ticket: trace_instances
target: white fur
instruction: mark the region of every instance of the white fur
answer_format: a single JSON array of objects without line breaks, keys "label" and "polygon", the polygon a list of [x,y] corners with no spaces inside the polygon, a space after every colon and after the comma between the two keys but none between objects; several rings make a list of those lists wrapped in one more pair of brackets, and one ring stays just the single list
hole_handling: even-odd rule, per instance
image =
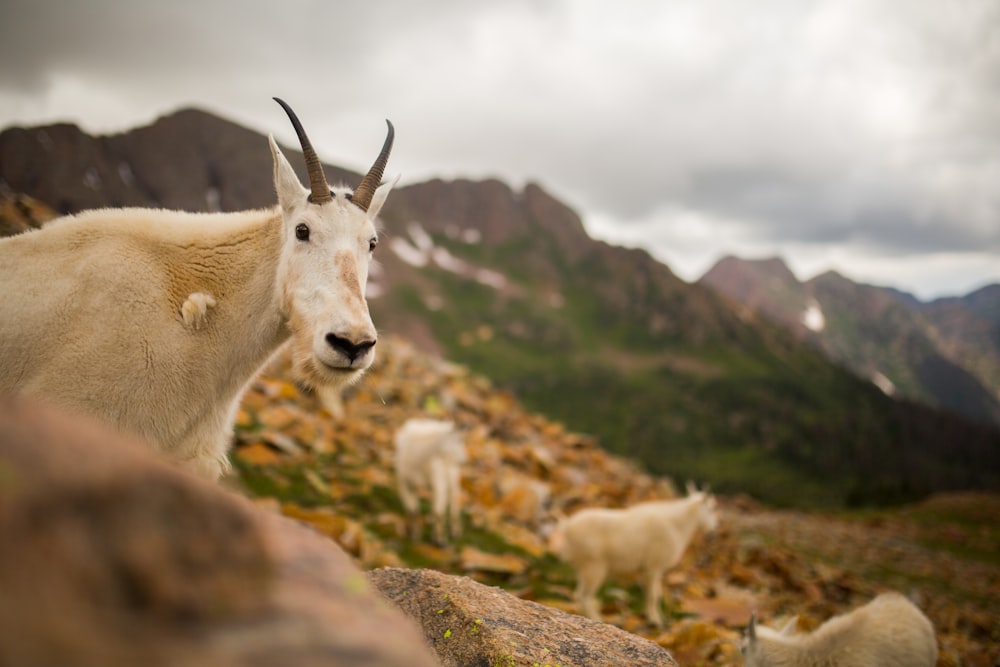
[{"label": "white fur", "polygon": [[216,301],[211,295],[200,292],[195,292],[188,296],[181,308],[182,319],[186,325],[195,330],[199,330],[203,328],[207,322],[208,316],[208,310],[216,305]]},{"label": "white fur", "polygon": [[461,436],[452,422],[427,419],[410,419],[395,433],[395,466],[399,497],[406,511],[411,537],[416,537],[418,529],[417,516],[419,504],[418,491],[429,488],[433,497],[431,505],[434,537],[439,544],[446,543],[444,520],[448,519],[448,533],[453,540],[460,534],[460,488],[461,466],[468,458]]},{"label": "white fur", "polygon": [[[144,209],[93,210],[55,220],[42,228],[0,241],[0,283],[5,291],[0,303],[0,392],[33,396],[99,418],[124,431],[139,434],[167,455],[212,479],[228,467],[226,456],[235,412],[246,384],[281,345],[289,340],[298,376],[315,385],[339,385],[356,379],[374,360],[373,346],[353,355],[332,344],[328,333],[353,343],[374,344],[377,335],[369,314],[364,292],[370,260],[370,244],[376,240],[374,221],[392,184],[380,185],[366,213],[347,199],[348,189],[337,188],[333,200],[320,206],[306,202],[308,193],[271,137],[278,205],[272,209],[227,213],[200,214]],[[295,238],[299,223],[310,227],[308,242]]]},{"label": "white fur", "polygon": [[794,622],[789,623],[781,632],[759,625],[752,618],[743,647],[746,667],[934,667],[937,660],[937,645],[932,624],[914,604],[898,593],[884,593],[865,605],[846,614],[832,618],[811,633],[794,634]]},{"label": "white fur", "polygon": [[691,495],[679,500],[646,502],[624,509],[591,508],[582,510],[559,523],[550,538],[550,546],[554,553],[574,567],[577,573],[576,602],[584,615],[600,621],[596,594],[607,575],[640,573],[645,595],[645,613],[649,622],[657,626],[663,626],[660,608],[662,577],[667,570],[677,565],[698,529],[713,531],[718,522],[715,498],[709,494],[692,490]]}]

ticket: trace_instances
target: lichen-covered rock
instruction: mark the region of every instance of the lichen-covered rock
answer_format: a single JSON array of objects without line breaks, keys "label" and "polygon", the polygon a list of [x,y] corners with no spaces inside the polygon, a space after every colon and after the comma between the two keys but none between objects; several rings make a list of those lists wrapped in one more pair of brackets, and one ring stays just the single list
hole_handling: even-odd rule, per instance
[{"label": "lichen-covered rock", "polygon": [[502,665],[506,667],[553,665],[564,667],[603,665],[615,665],[671,667],[677,664],[665,649],[653,642],[610,625],[597,622],[516,597],[498,588],[484,585],[467,578],[424,569],[381,568],[367,573],[374,586],[423,627],[425,637],[437,653],[443,667]]}]

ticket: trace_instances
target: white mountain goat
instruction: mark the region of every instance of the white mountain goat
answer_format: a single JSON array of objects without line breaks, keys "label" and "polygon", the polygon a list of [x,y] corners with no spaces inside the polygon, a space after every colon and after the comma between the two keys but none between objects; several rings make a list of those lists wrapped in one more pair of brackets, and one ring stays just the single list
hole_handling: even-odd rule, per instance
[{"label": "white mountain goat", "polygon": [[689,496],[678,500],[645,502],[623,509],[587,508],[558,523],[550,538],[550,547],[554,553],[573,567],[577,573],[576,602],[581,612],[592,619],[601,620],[596,594],[607,575],[639,573],[643,581],[645,600],[645,615],[650,623],[659,627],[663,622],[660,607],[663,573],[678,564],[697,530],[714,531],[718,523],[717,505],[714,496],[689,486]]},{"label": "white mountain goat", "polygon": [[266,210],[205,214],[142,209],[94,210],[58,219],[39,229],[0,241],[0,280],[5,296],[0,302],[0,393],[26,394],[95,417],[145,438],[174,460],[211,479],[229,467],[226,456],[235,414],[245,386],[278,348],[289,339],[296,372],[304,381],[317,385],[340,385],[355,380],[372,363],[377,336],[364,295],[369,265],[378,238],[374,222],[393,184],[379,185],[395,136],[390,122],[382,150],[356,190],[329,187],[318,157],[293,111],[279,99],[300,139],[312,189],[305,190],[273,138],[269,137],[278,205]]},{"label": "white mountain goat", "polygon": [[757,625],[752,616],[744,641],[743,650],[746,667],[869,667],[934,667],[937,661],[937,645],[932,623],[914,604],[898,593],[889,592],[879,595],[869,603],[848,613],[830,619],[811,633],[794,634],[797,619],[793,618],[781,631]]},{"label": "white mountain goat", "polygon": [[432,496],[431,507],[434,539],[439,544],[446,543],[445,521],[448,523],[448,535],[453,539],[457,538],[461,531],[460,514],[461,505],[460,496],[461,466],[468,458],[461,434],[457,431],[453,422],[428,419],[410,419],[399,428],[394,436],[395,452],[395,465],[398,493],[407,515],[407,526],[412,540],[419,536],[419,491],[429,488]]}]

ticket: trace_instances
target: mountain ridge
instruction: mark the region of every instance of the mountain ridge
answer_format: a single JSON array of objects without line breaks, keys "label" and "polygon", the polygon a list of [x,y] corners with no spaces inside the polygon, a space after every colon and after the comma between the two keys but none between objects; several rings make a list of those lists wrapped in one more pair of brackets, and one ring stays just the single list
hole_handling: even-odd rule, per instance
[{"label": "mountain ridge", "polygon": [[[780,258],[750,261],[728,256],[711,267],[699,281],[783,326],[864,377],[870,378],[885,389],[988,423],[1000,423],[1000,325],[989,319],[989,314],[1000,310],[1000,285],[986,286],[963,297],[939,299],[924,303],[898,290],[857,283],[831,270],[800,283]],[[803,317],[812,309],[817,326],[810,327]]]},{"label": "mountain ridge", "polygon": [[[469,366],[523,397],[532,408],[598,437],[609,450],[637,459],[654,472],[712,480],[720,490],[745,491],[779,504],[830,505],[902,501],[937,490],[1000,487],[1000,432],[908,401],[896,401],[828,360],[783,328],[701,284],[688,284],[643,250],[625,249],[589,238],[577,213],[533,183],[518,191],[499,181],[434,180],[395,189],[381,215],[385,242],[369,287],[373,317],[383,333],[402,335],[447,358]],[[0,133],[0,179],[7,191],[29,195],[62,212],[85,206],[144,205],[206,210],[272,205],[271,162],[262,135],[200,112],[180,112],[128,133],[93,139],[65,128],[18,128]],[[352,181],[356,174],[327,165],[329,179]],[[297,150],[286,153],[303,174]]]}]

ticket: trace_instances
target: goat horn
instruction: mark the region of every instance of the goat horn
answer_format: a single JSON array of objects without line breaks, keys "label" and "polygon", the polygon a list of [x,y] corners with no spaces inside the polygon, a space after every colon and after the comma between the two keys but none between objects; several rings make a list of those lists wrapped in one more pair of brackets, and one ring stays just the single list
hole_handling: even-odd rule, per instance
[{"label": "goat horn", "polygon": [[320,161],[295,113],[286,102],[274,96],[275,101],[280,104],[287,114],[298,137],[306,164],[311,186],[311,193],[309,197],[309,201],[316,204],[324,204],[332,199],[331,191],[324,174]]},{"label": "goat horn", "polygon": [[380,153],[370,169],[354,192],[351,200],[363,210],[367,211],[376,189],[380,185],[384,171],[392,146],[394,138],[394,127],[387,118],[386,122],[388,127],[387,135]]}]

